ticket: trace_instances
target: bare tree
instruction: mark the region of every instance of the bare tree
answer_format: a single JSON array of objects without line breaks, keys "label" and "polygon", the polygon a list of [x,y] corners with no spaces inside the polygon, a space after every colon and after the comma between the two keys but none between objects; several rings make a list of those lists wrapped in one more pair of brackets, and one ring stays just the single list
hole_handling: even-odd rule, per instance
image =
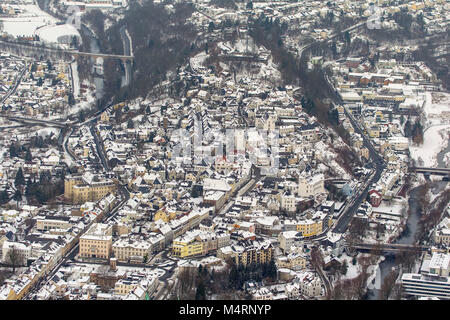
[{"label": "bare tree", "polygon": [[393,291],[395,283],[397,276],[397,274],[393,269],[387,277],[386,275],[386,277],[381,285],[379,293],[379,299],[382,300],[387,300],[390,296]]},{"label": "bare tree", "polygon": [[402,287],[400,283],[395,283],[393,287],[391,295],[392,299],[397,300],[401,300],[403,297],[403,292]]},{"label": "bare tree", "polygon": [[408,272],[411,272],[415,264],[421,253],[421,249],[419,245],[415,245],[413,249],[405,249],[401,250],[397,255],[396,253],[396,259],[397,263],[402,265],[404,269]]},{"label": "bare tree", "polygon": [[311,262],[314,267],[322,269],[324,265],[324,259],[321,251],[319,247],[313,247],[311,251]]},{"label": "bare tree", "polygon": [[328,294],[327,298],[330,300],[340,300],[344,299],[344,294],[345,296],[344,289],[344,281],[338,281],[330,291]]},{"label": "bare tree", "polygon": [[19,250],[14,246],[8,251],[7,256],[7,260],[6,262],[12,267],[13,271],[14,274],[16,269],[16,268],[21,265],[23,265],[23,257],[19,254]]},{"label": "bare tree", "polygon": [[363,219],[354,217],[351,221],[350,227],[349,228],[349,232],[353,234],[356,238],[356,239],[360,240],[364,237],[369,225],[367,219]]},{"label": "bare tree", "polygon": [[176,290],[176,294],[179,299],[186,300],[193,300],[195,296],[196,280],[196,275],[197,273],[195,268],[185,268],[178,274],[178,281]]},{"label": "bare tree", "polygon": [[7,277],[6,276],[5,272],[2,270],[0,270],[0,286],[3,285],[4,282]]}]

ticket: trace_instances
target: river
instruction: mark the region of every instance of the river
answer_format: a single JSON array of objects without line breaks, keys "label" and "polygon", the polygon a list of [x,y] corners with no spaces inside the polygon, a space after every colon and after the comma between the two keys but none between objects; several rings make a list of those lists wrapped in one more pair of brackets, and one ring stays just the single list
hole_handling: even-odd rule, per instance
[{"label": "river", "polygon": [[[421,215],[421,211],[417,202],[417,198],[418,187],[410,190],[408,202],[411,212],[407,220],[407,226],[405,230],[395,242],[401,244],[414,244],[419,222]],[[387,255],[385,260],[381,262],[377,270],[374,289],[369,289],[368,291],[370,300],[374,300],[378,299],[380,286],[383,282],[385,278],[397,265],[394,257]],[[434,195],[442,191],[448,183],[444,181],[436,181],[431,183],[431,190]],[[446,167],[444,161],[444,157],[447,152],[450,152],[450,140],[445,148],[437,155],[438,167]]]},{"label": "river", "polygon": [[[93,76],[93,80],[96,90],[96,98],[99,99],[103,97],[104,91],[104,81],[103,77],[102,77],[97,74],[95,64],[103,66],[103,58],[91,58],[92,64],[93,64],[91,72]],[[89,48],[91,53],[101,53],[100,48],[98,40],[95,36],[90,29],[89,29],[82,23],[82,28],[84,33],[89,37],[90,41],[90,48]]]}]

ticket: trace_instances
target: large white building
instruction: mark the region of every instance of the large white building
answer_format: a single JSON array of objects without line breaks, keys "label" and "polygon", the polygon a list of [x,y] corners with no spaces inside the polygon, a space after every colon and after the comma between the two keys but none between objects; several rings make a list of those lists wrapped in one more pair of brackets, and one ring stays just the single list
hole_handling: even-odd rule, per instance
[{"label": "large white building", "polygon": [[304,176],[300,176],[298,182],[298,195],[302,197],[316,196],[317,195],[325,192],[324,183],[324,175],[322,174],[316,174],[308,177]]},{"label": "large white building", "polygon": [[430,275],[419,274],[409,273],[404,273],[401,280],[403,289],[406,294],[424,297],[434,297],[446,299],[450,299],[450,282],[449,277],[445,277]]},{"label": "large white building", "polygon": [[450,263],[450,254],[439,253],[434,252],[430,260],[425,260],[421,269],[422,274],[407,273],[402,275],[402,286],[405,293],[409,295],[413,295],[423,297],[435,297],[443,299],[450,299],[450,279],[449,275]]},{"label": "large white building", "polygon": [[279,234],[278,238],[280,245],[279,245],[281,249],[285,252],[288,252],[295,242],[300,239],[300,237],[299,232],[295,231],[284,231]]}]

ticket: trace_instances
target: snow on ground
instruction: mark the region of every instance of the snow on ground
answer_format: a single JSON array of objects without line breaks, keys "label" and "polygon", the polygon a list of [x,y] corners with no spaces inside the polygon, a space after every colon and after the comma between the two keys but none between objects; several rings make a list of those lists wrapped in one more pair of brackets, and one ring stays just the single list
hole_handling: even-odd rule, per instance
[{"label": "snow on ground", "polygon": [[204,62],[209,55],[202,51],[202,52],[191,58],[190,59],[190,64],[193,70],[197,72],[198,71],[200,67],[202,67]]},{"label": "snow on ground", "polygon": [[39,136],[45,137],[52,134],[52,132],[54,136],[58,136],[60,131],[61,130],[57,128],[47,127],[49,128],[45,128],[35,131],[37,132]]},{"label": "snow on ground", "polygon": [[18,5],[12,6],[23,11],[17,17],[5,18],[2,19],[3,25],[4,26],[3,31],[10,34],[14,36],[34,36],[37,28],[58,22],[58,20],[39,9],[38,5],[33,4],[31,5]]},{"label": "snow on ground", "polygon": [[64,36],[71,36],[76,35],[80,39],[79,31],[71,25],[66,24],[62,25],[56,25],[59,20],[41,10],[37,4],[29,4],[27,5],[13,5],[13,7],[21,10],[17,17],[9,17],[1,19],[3,23],[3,31],[13,36],[32,36],[37,35],[44,41],[56,43],[58,38]]},{"label": "snow on ground", "polygon": [[373,212],[375,213],[379,213],[401,217],[402,215],[405,211],[408,206],[407,200],[403,199],[394,199],[390,201],[385,201],[383,200],[379,206],[373,208]]},{"label": "snow on ground", "polygon": [[79,78],[77,61],[75,59],[71,64],[73,80],[73,93],[75,98],[77,98],[79,96],[80,92],[80,83]]},{"label": "snow on ground", "polygon": [[57,43],[59,38],[64,36],[68,36],[70,37],[74,36],[78,37],[80,36],[78,31],[73,25],[65,24],[63,25],[55,25],[47,26],[40,28],[36,30],[36,34],[40,37],[41,41],[43,41]]},{"label": "snow on ground", "polygon": [[[410,146],[410,150],[412,158],[419,162],[418,165],[429,166],[437,166],[437,154],[443,150],[447,145],[448,137],[450,130],[450,119],[449,115],[450,111],[450,93],[434,92],[425,92],[425,103],[423,108],[426,118],[426,123],[424,133],[424,143],[420,146]],[[424,162],[420,162],[420,158]]]},{"label": "snow on ground", "polygon": [[[36,133],[40,136],[44,138],[49,135],[53,134],[53,137],[58,137],[60,132],[60,129],[51,127],[44,128],[38,127],[33,127],[34,131],[33,130],[33,135]],[[19,133],[21,134],[17,134],[17,139],[18,137],[19,141],[29,138],[29,133]]]},{"label": "snow on ground", "polygon": [[415,146],[411,145],[410,148],[411,157],[418,161],[418,165],[428,167],[433,167],[437,166],[437,154],[443,150],[446,146],[448,141],[448,136],[450,132],[450,125],[446,124],[441,125],[437,125],[430,128],[424,132],[424,143],[420,146]]},{"label": "snow on ground", "polygon": [[281,78],[281,74],[276,65],[272,60],[272,57],[270,57],[266,66],[262,67],[261,67],[258,77],[271,80],[269,79],[273,78],[275,79],[279,79]]},{"label": "snow on ground", "polygon": [[348,265],[347,272],[345,275],[342,275],[341,279],[352,279],[358,276],[361,270],[357,262],[354,266],[352,263],[353,259],[353,257],[349,256],[345,253],[343,253],[340,257],[336,258],[342,263],[344,263],[345,259],[347,262],[347,267]]},{"label": "snow on ground", "polygon": [[[74,106],[70,107],[68,111],[68,115],[78,115],[81,110],[87,110],[91,108],[95,105],[96,100],[95,95],[95,91],[89,90],[89,91],[84,94],[83,93],[83,98],[87,99],[86,100],[77,102]],[[83,84],[88,86],[89,88],[91,85],[88,80],[83,80]]]},{"label": "snow on ground", "polygon": [[373,289],[380,289],[381,285],[381,271],[379,267],[380,263],[385,260],[385,256],[380,256],[376,265],[373,265],[369,266],[368,271],[371,275],[370,275],[367,280],[368,286],[367,284],[368,289],[372,290]]},{"label": "snow on ground", "polygon": [[446,167],[450,167],[450,152],[447,152],[445,155],[443,160],[446,166]]},{"label": "snow on ground", "polygon": [[424,106],[424,111],[427,118],[427,124],[429,123],[433,125],[438,124],[450,123],[450,118],[444,114],[450,112],[450,94],[446,93],[438,92],[426,92],[425,95],[426,100]]}]

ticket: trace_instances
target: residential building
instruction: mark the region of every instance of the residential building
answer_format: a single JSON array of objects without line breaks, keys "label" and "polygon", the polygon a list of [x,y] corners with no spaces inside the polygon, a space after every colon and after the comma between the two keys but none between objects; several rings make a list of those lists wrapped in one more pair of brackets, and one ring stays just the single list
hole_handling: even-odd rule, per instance
[{"label": "residential building", "polygon": [[112,249],[112,228],[109,224],[95,223],[80,237],[79,244],[79,253],[80,257],[85,258],[94,258],[109,259],[111,255]]}]

